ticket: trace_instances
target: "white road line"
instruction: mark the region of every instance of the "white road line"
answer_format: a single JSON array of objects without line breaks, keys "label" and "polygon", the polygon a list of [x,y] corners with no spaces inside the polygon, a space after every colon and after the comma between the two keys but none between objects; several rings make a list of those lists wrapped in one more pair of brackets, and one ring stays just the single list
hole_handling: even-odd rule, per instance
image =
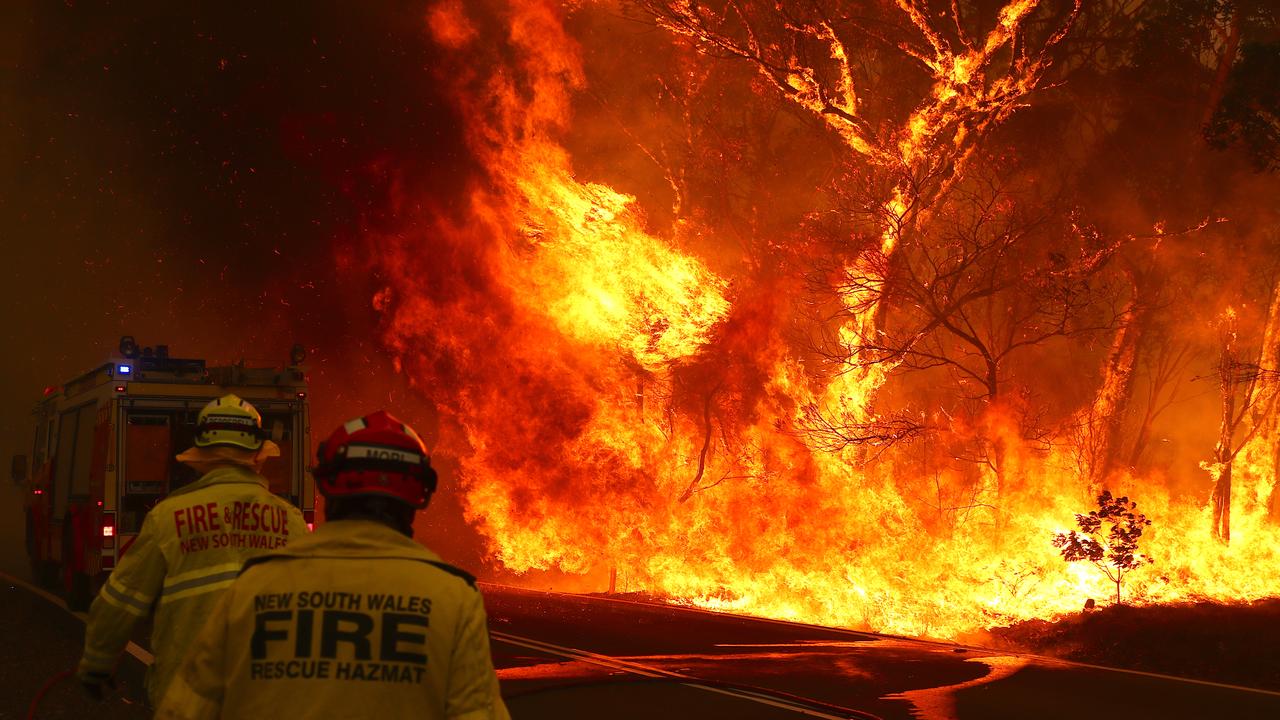
[{"label": "white road line", "polygon": [[512,586],[481,582],[480,585],[538,594],[553,595],[575,599],[636,605],[652,608],[666,608],[689,612],[792,627],[814,631],[820,631],[876,639],[898,640],[955,651],[962,650],[980,655],[1003,656],[1023,658],[1042,666],[1057,666],[1067,668],[1079,668],[1120,673],[1177,682],[1279,697],[1280,692],[1265,689],[1139,670],[1093,664],[1029,653],[896,635],[817,625],[750,615],[735,614],[684,605],[641,601],[550,591],[534,590]]},{"label": "white road line", "polygon": [[[1276,697],[1280,697],[1280,691],[1275,691],[1212,681],[1181,677],[1152,672],[1137,670],[1104,666],[1040,656],[1024,655],[1024,657],[1033,658],[1047,665],[1059,665],[1070,668],[1083,668],[1129,674],[1152,678],[1252,693]],[[1018,653],[1003,653],[1010,656],[1018,656]]]},{"label": "white road line", "polygon": [[705,684],[694,677],[579,649],[566,647],[502,632],[490,631],[491,637],[505,643],[627,672],[649,678],[667,678],[679,681],[681,685],[692,688],[734,697],[791,711],[800,714],[827,720],[849,720],[853,718],[871,719],[876,716],[866,713],[835,715],[783,699],[752,691],[721,687]]},{"label": "white road line", "polygon": [[[54,604],[83,622],[87,622],[87,614],[70,610],[63,599],[41,588],[37,587],[0,570],[0,579],[13,585],[20,586]],[[144,664],[149,666],[154,663],[154,655],[130,640],[126,646],[126,651],[135,658]]]}]

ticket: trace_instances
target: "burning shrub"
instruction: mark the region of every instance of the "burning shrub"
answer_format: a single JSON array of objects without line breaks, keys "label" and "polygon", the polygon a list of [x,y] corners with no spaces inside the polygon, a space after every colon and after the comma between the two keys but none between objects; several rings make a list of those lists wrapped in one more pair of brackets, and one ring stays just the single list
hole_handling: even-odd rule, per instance
[{"label": "burning shrub", "polygon": [[[1123,579],[1127,573],[1145,564],[1153,562],[1152,558],[1137,553],[1139,539],[1145,527],[1151,524],[1144,514],[1137,511],[1135,502],[1124,496],[1115,497],[1106,489],[1097,497],[1098,509],[1085,514],[1075,514],[1080,531],[1057,532],[1052,543],[1060,549],[1064,559],[1069,562],[1088,561],[1104,573],[1116,586],[1115,603],[1121,605],[1121,589]],[[1108,527],[1106,535],[1101,534],[1104,522]]]}]

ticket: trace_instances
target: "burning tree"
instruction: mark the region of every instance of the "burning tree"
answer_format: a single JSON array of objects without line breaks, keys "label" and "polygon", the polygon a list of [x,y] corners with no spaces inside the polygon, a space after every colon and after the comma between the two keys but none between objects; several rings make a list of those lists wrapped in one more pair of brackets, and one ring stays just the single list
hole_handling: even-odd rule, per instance
[{"label": "burning tree", "polygon": [[[1120,604],[1123,578],[1131,571],[1152,562],[1152,558],[1137,553],[1139,540],[1145,528],[1151,524],[1144,514],[1137,511],[1136,503],[1125,496],[1114,497],[1108,489],[1097,496],[1098,509],[1085,514],[1076,514],[1076,520],[1080,530],[1056,533],[1052,543],[1061,550],[1062,557],[1069,562],[1088,561],[1105,574],[1116,586],[1115,603]],[[1104,523],[1108,527],[1103,535]]]},{"label": "burning tree", "polygon": [[1240,346],[1237,314],[1233,308],[1228,308],[1223,315],[1220,326],[1220,357],[1217,369],[1222,403],[1222,414],[1212,463],[1204,465],[1215,479],[1210,500],[1214,535],[1224,543],[1230,542],[1233,467],[1235,459],[1263,425],[1263,420],[1271,414],[1277,395],[1271,387],[1280,374],[1275,370],[1262,367],[1256,358],[1250,359]]},{"label": "burning tree", "polygon": [[[1037,187],[1012,160],[999,169],[994,162],[981,162],[936,205],[931,225],[918,231],[919,241],[902,244],[894,264],[875,250],[863,255],[875,261],[830,267],[837,295],[849,299],[834,314],[846,323],[869,310],[872,304],[884,304],[888,322],[872,334],[828,333],[818,350],[838,365],[879,365],[891,368],[899,375],[912,372],[944,374],[949,382],[935,383],[927,403],[963,413],[963,426],[982,424],[983,415],[1015,412],[1022,389],[1013,379],[1013,368],[1024,356],[1034,357],[1051,344],[1108,330],[1122,317],[1113,307],[1115,291],[1104,271],[1122,243],[1076,228],[1063,199]],[[1002,487],[1004,440],[979,433],[978,439],[990,447],[981,453]],[[1045,428],[1022,422],[1022,437],[1042,436]]]},{"label": "burning tree", "polygon": [[[973,378],[992,404],[998,398],[1009,354],[1078,331],[1081,279],[1106,262],[1102,256],[1075,258],[1039,273],[1024,263],[1010,263],[1013,272],[988,273],[1007,261],[1011,246],[1025,253],[1030,226],[1008,223],[1010,204],[978,189],[959,189],[985,140],[1043,86],[1055,46],[1062,42],[1081,10],[1081,4],[1042,6],[1039,0],[1006,1],[994,11],[955,1],[941,11],[914,0],[870,7],[835,0],[803,4],[709,3],[646,0],[636,3],[662,26],[706,54],[744,61],[787,103],[820,121],[850,152],[843,162],[849,173],[832,189],[835,196],[860,195],[855,207],[836,212],[866,229],[836,251],[826,290],[840,308],[819,323],[834,381],[804,405],[796,423],[815,449],[837,452],[856,445],[858,455],[918,436],[928,425],[911,412],[873,410],[874,397],[896,368],[950,366],[966,385]],[[969,311],[976,315],[1003,302],[1013,315],[1008,327],[992,328],[991,338],[966,326]],[[954,191],[974,224],[953,223],[931,234],[931,224]],[[1043,280],[1025,303],[1018,289],[1028,277]],[[1005,463],[998,457],[989,463],[1002,478]],[[903,309],[921,309],[924,318],[903,317]],[[974,277],[981,288],[957,287]]]},{"label": "burning tree", "polygon": [[[959,180],[982,140],[1012,115],[1041,84],[1051,63],[1051,50],[1061,42],[1082,8],[1077,0],[1065,14],[1054,15],[1039,8],[1039,0],[1019,0],[1002,4],[990,27],[982,28],[986,15],[955,1],[939,15],[917,0],[900,0],[893,6],[873,8],[837,1],[798,4],[729,2],[704,4],[678,0],[640,0],[637,4],[666,29],[689,40],[702,52],[750,62],[761,78],[789,102],[817,118],[839,138],[857,160],[888,178],[875,205],[879,238],[869,254],[854,261],[866,273],[882,276],[898,263],[897,252],[912,229],[925,222],[933,204]],[[845,327],[845,333],[868,338],[881,329],[885,318],[875,280],[866,293],[850,296],[850,306],[861,306]],[[836,391],[837,405],[845,405],[851,394],[866,402],[885,376],[879,372],[862,375],[863,387]],[[865,413],[857,407],[850,413],[857,422]]]},{"label": "burning tree", "polygon": [[1138,468],[1152,438],[1153,428],[1157,419],[1174,405],[1179,398],[1177,378],[1181,376],[1192,358],[1189,343],[1175,341],[1169,327],[1165,324],[1157,327],[1148,334],[1147,346],[1139,363],[1143,372],[1145,384],[1141,398],[1141,411],[1137,416],[1135,432],[1125,462],[1131,470]]},{"label": "burning tree", "polygon": [[[1157,248],[1197,235],[1210,224],[1206,219],[1180,230],[1170,231],[1164,223],[1156,223],[1153,235],[1130,235],[1110,245],[1121,266],[1121,304],[1114,317],[1114,334],[1101,370],[1099,387],[1092,403],[1077,413],[1073,439],[1081,472],[1091,492],[1095,492],[1111,481],[1119,469],[1136,465],[1148,441],[1154,421],[1172,402],[1176,393],[1175,380],[1190,359],[1187,344],[1172,341],[1167,320],[1162,323],[1158,312],[1168,308],[1181,288],[1191,281],[1184,279],[1174,282],[1171,271],[1156,263]],[[1139,374],[1144,376],[1146,392],[1129,453],[1124,453],[1126,416],[1130,408]],[[1089,228],[1085,232],[1096,235],[1096,230]]]},{"label": "burning tree", "polygon": [[[912,202],[922,195],[936,195],[956,178],[980,139],[1015,111],[1029,93],[1037,89],[1050,63],[1049,51],[1061,41],[1081,8],[1078,1],[1046,31],[1038,0],[1018,0],[1003,4],[989,30],[978,29],[984,14],[955,2],[939,16],[917,0],[901,0],[885,10],[836,0],[801,4],[728,2],[703,4],[677,0],[642,0],[637,3],[667,29],[694,42],[703,52],[748,61],[784,98],[819,118],[855,153],[876,164],[898,167],[904,172],[894,190],[898,217],[917,211]],[[905,100],[913,109],[897,122],[884,117],[885,112],[905,99],[893,96],[904,84],[894,71],[895,57],[905,59],[924,72],[930,87],[924,96]]]}]

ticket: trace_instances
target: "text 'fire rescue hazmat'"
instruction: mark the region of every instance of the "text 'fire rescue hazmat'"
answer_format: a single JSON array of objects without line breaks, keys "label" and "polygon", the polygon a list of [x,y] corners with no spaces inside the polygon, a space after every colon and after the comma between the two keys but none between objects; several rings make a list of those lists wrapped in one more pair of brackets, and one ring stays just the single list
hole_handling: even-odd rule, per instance
[{"label": "text 'fire rescue hazmat'", "polygon": [[318,717],[408,717],[446,720],[509,720],[492,663],[483,601],[472,576],[442,562],[438,556],[411,539],[414,515],[426,507],[436,487],[436,476],[422,441],[413,430],[382,410],[339,427],[320,447],[316,483],[326,500],[326,524],[281,550],[251,559],[217,605],[159,708],[157,718],[172,719]]},{"label": "text 'fire rescue hazmat'", "polygon": [[155,611],[150,643],[156,659],[147,677],[147,692],[153,704],[159,701],[197,632],[204,624],[222,592],[231,585],[247,559],[280,547],[308,533],[302,512],[269,491],[267,480],[258,473],[264,460],[280,455],[276,444],[266,438],[258,409],[232,393],[208,403],[198,415],[194,446],[176,457],[202,474],[200,480],[172,492],[148,512],[135,542],[108,578],[90,610],[84,651],[77,674],[89,693],[99,697],[138,620]]}]

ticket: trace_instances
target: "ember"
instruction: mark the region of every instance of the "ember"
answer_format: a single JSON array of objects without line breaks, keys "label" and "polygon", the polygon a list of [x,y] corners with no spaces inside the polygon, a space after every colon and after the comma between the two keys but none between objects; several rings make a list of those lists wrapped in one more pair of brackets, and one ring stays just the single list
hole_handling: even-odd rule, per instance
[{"label": "ember", "polygon": [[[451,212],[425,213],[402,232],[370,237],[388,282],[376,299],[402,370],[447,413],[440,450],[460,457],[468,517],[482,529],[501,564],[517,573],[550,569],[602,579],[613,569],[622,585],[704,607],[913,635],[945,636],[1030,618],[1053,618],[1117,594],[1117,584],[1085,564],[1064,562],[1053,542],[1105,489],[1139,502],[1151,524],[1141,541],[1155,563],[1125,570],[1125,602],[1261,598],[1280,587],[1280,528],[1274,519],[1278,297],[1260,266],[1274,262],[1275,210],[1213,188],[1172,188],[1157,202],[1138,185],[1190,169],[1274,194],[1274,183],[1203,145],[1196,118],[1161,132],[1162,153],[1192,158],[1127,179],[1110,163],[1118,145],[1143,139],[1145,112],[1105,94],[1098,78],[1141,67],[1143,48],[1112,58],[1079,28],[1109,27],[1111,6],[1018,0],[984,11],[969,3],[803,3],[592,2],[568,11],[558,3],[520,0],[499,6],[443,0],[428,10],[426,32],[456,59],[443,73],[485,174]],[[1225,35],[1238,21],[1204,18],[1217,38],[1194,58],[1219,120],[1230,108],[1216,67],[1237,60]],[[1229,302],[1238,308],[1227,331],[1215,319]]]}]

